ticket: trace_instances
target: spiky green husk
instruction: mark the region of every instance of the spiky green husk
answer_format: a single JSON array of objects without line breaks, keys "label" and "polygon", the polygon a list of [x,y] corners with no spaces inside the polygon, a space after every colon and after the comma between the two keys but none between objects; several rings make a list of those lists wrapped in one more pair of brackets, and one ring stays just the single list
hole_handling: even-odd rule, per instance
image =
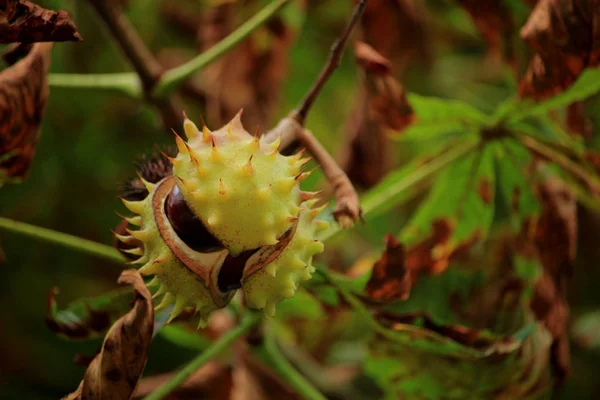
[{"label": "spiky green husk", "polygon": [[243,251],[277,243],[279,237],[289,229],[300,211],[300,196],[299,183],[306,175],[300,171],[306,161],[297,156],[283,156],[278,152],[279,142],[267,143],[252,136],[243,129],[239,113],[228,125],[214,132],[205,130],[201,134],[188,119],[184,125],[189,143],[177,137],[179,153],[173,161],[173,172],[185,200],[193,211],[203,222],[206,227],[232,254],[237,255]]},{"label": "spiky green husk", "polygon": [[[323,244],[315,238],[318,231],[327,229],[328,223],[324,221],[314,220],[321,209],[311,209],[312,202],[307,202],[307,206],[302,208],[296,229],[292,240],[278,256],[263,268],[242,279],[242,287],[247,305],[252,308],[262,309],[269,316],[275,316],[276,304],[285,299],[294,297],[296,291],[302,281],[310,280],[315,269],[312,265],[313,255],[323,252]],[[248,262],[252,262],[252,257]]]},{"label": "spiky green husk", "polygon": [[[157,225],[152,203],[152,199],[158,186],[146,183],[149,194],[143,201],[123,201],[126,207],[138,216],[127,219],[131,224],[139,226],[139,230],[133,230],[129,231],[132,236],[143,243],[143,248],[131,250],[130,253],[141,256],[132,264],[141,264],[139,271],[143,276],[154,275],[153,284],[161,285],[154,296],[161,302],[156,306],[156,310],[164,309],[174,303],[174,307],[170,315],[169,322],[182,312],[189,305],[199,312],[201,325],[205,324],[210,313],[219,307],[213,298],[206,281],[190,270],[179,260],[161,236]],[[121,240],[125,242],[129,240],[129,236],[116,236]]]}]

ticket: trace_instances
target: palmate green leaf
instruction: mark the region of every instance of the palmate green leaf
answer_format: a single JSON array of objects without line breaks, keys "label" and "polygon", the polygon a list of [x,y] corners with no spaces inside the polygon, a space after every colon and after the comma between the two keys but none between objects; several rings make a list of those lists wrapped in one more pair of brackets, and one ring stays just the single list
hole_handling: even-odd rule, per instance
[{"label": "palmate green leaf", "polygon": [[443,171],[432,188],[429,195],[417,212],[400,234],[400,241],[409,247],[427,238],[431,234],[435,221],[445,221],[453,227],[453,233],[447,248],[449,252],[461,244],[474,238],[481,239],[485,238],[493,221],[494,213],[494,205],[495,177],[494,162],[497,144],[491,143],[482,148],[479,152],[473,152],[464,156]]},{"label": "palmate green leaf", "polygon": [[[527,259],[516,253],[511,253],[514,262],[507,262],[504,257],[487,259],[495,246],[473,252],[480,255],[464,266],[456,263],[440,275],[420,277],[413,288],[409,300],[385,307],[387,325],[402,338],[378,335],[371,342],[369,354],[363,364],[364,372],[374,380],[383,391],[385,399],[429,400],[488,399],[539,399],[551,386],[551,367],[548,357],[553,338],[542,324],[530,323],[533,319],[529,306],[531,293],[541,270],[538,259]],[[522,284],[521,290],[510,293],[498,286],[498,272],[507,275],[506,279],[519,279]],[[433,333],[454,343],[459,348],[447,354],[440,350],[448,345],[429,333]],[[485,297],[494,295],[495,290],[503,296],[494,302],[486,301]],[[479,325],[481,329],[472,329],[469,317]],[[485,315],[485,326],[477,315]],[[421,334],[415,335],[413,329],[421,329]],[[460,302],[453,300],[458,296],[463,298]],[[473,315],[469,310],[480,310]]]},{"label": "palmate green leaf", "polygon": [[[429,400],[457,400],[468,399],[477,400],[510,399],[538,399],[550,387],[550,373],[546,355],[551,346],[551,335],[540,325],[533,325],[525,328],[511,339],[497,337],[490,346],[497,347],[498,352],[493,355],[470,360],[458,359],[451,356],[441,357],[435,353],[423,351],[410,346],[379,340],[373,342],[370,354],[362,365],[366,374],[372,378],[384,392],[384,399]],[[524,336],[523,341],[517,336]]]},{"label": "palmate green leaf", "polygon": [[376,186],[364,195],[361,200],[364,216],[367,221],[377,215],[384,213],[397,205],[412,188],[462,157],[466,155],[476,147],[478,138],[474,135],[465,138],[463,142],[450,147],[443,147],[430,154],[426,154],[412,161],[408,164],[390,173]]},{"label": "palmate green leaf", "polygon": [[397,135],[391,137],[398,140],[424,140],[436,138],[450,138],[452,133],[457,133],[474,130],[475,131],[489,122],[489,118],[479,110],[466,103],[455,100],[442,99],[435,97],[427,97],[412,93],[407,95],[408,101],[413,108],[417,120]]},{"label": "palmate green leaf", "polygon": [[426,312],[436,324],[444,325],[459,322],[460,318],[455,315],[450,299],[454,297],[462,299],[466,297],[472,289],[481,285],[484,279],[484,275],[483,271],[468,271],[452,266],[441,275],[427,276],[420,277],[416,285],[412,287],[410,295],[407,300],[391,304],[383,307],[384,310],[399,314],[406,314]]},{"label": "palmate green leaf", "polygon": [[503,141],[496,158],[496,166],[498,173],[498,185],[500,205],[505,212],[509,217],[514,231],[517,232],[521,229],[521,225],[526,218],[537,216],[541,211],[539,203],[532,189],[533,177],[529,176],[526,170],[532,159],[530,153],[512,139],[508,139]]},{"label": "palmate green leaf", "polygon": [[[376,186],[367,192],[361,199],[361,205],[364,221],[369,222],[374,218],[389,211],[403,202],[408,200],[419,191],[419,189],[441,170],[472,151],[478,145],[479,137],[473,134],[465,136],[459,143],[448,146],[444,146],[415,159],[408,164],[391,172]],[[330,223],[330,228],[319,235],[320,240],[326,240],[340,231],[339,223]]]},{"label": "palmate green leaf", "polygon": [[516,122],[528,117],[542,115],[559,108],[565,107],[574,102],[583,100],[599,92],[600,92],[600,69],[586,69],[579,77],[575,83],[568,89],[561,93],[547,100],[538,103],[534,103],[529,100],[523,100],[519,106],[508,117],[508,122]]}]

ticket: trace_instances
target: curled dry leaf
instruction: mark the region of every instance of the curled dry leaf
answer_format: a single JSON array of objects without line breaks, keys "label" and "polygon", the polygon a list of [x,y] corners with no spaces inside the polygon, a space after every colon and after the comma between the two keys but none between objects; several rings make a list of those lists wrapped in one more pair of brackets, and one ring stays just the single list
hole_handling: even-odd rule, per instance
[{"label": "curled dry leaf", "polygon": [[396,240],[393,235],[387,234],[385,240],[385,249],[380,258],[375,264],[373,268],[372,274],[366,286],[366,291],[370,299],[379,302],[387,302],[405,300],[409,296],[412,283],[411,276],[405,265],[405,251],[403,245]]},{"label": "curled dry leaf", "polygon": [[467,11],[481,35],[488,45],[490,55],[495,58],[499,59],[504,57],[507,62],[511,64],[514,62],[513,47],[510,43],[514,28],[511,14],[503,0],[488,0],[484,1],[476,0],[457,0],[458,3]]},{"label": "curled dry leaf", "polygon": [[542,213],[535,226],[534,237],[535,246],[544,269],[543,275],[536,285],[531,306],[538,319],[544,322],[547,328],[553,336],[552,353],[552,360],[558,375],[559,380],[564,378],[570,373],[570,357],[568,333],[569,309],[566,290],[567,280],[571,276],[576,253],[577,237],[577,213],[576,198],[559,179],[553,178],[542,183],[537,190],[542,206]]},{"label": "curled dry leaf", "polygon": [[346,148],[343,152],[342,164],[350,179],[356,184],[366,187],[370,187],[376,184],[388,171],[390,167],[390,148],[387,135],[390,131],[400,131],[409,124],[413,122],[414,117],[413,110],[407,100],[404,89],[391,75],[392,64],[373,48],[363,42],[356,42],[354,49],[357,63],[361,66],[364,72],[364,76],[358,105],[347,123],[346,134],[348,138]]},{"label": "curled dry leaf", "polygon": [[530,62],[528,69],[519,86],[519,94],[523,97],[530,97],[536,100],[541,100],[557,94],[569,87],[583,71],[585,67],[597,66],[600,62],[600,0],[540,0],[532,11],[527,22],[521,30],[520,35],[534,50],[535,54]]},{"label": "curled dry leaf", "polygon": [[575,136],[581,136],[588,139],[592,137],[594,129],[593,125],[591,120],[587,118],[584,113],[584,104],[583,100],[578,102],[575,102],[568,106],[567,110],[566,119],[566,125],[570,133]]},{"label": "curled dry leaf", "polygon": [[136,295],[132,309],[112,326],[105,338],[101,351],[90,364],[78,389],[74,392],[67,396],[62,400],[91,399],[129,399],[133,394],[145,365],[153,331],[154,319],[154,311],[150,291],[145,285],[141,275],[134,269],[123,271],[117,283],[131,285]]},{"label": "curled dry leaf", "polygon": [[411,63],[417,60],[429,61],[431,50],[425,20],[427,15],[422,3],[416,0],[370,0],[361,18],[362,40],[373,48],[385,58],[391,60],[393,75],[401,76]]},{"label": "curled dry leaf", "polygon": [[7,43],[20,42],[24,43],[41,42],[76,41],[81,41],[82,39],[75,25],[65,11],[54,11],[43,8],[31,2],[23,0],[7,0],[2,2],[3,7],[0,8],[0,43]]},{"label": "curled dry leaf", "polygon": [[407,249],[405,263],[407,267],[413,275],[413,280],[415,280],[421,272],[433,274],[439,274],[446,270],[452,259],[458,257],[468,250],[479,237],[477,229],[471,237],[456,245],[451,245],[450,240],[457,224],[451,219],[435,219],[431,225],[432,229],[430,234],[424,239],[419,242],[412,245]]},{"label": "curled dry leaf", "polygon": [[39,137],[39,131],[49,92],[47,81],[47,75],[50,63],[52,44],[47,43],[34,44],[27,56],[12,66],[0,72],[0,186],[7,181],[20,181],[27,177]]}]

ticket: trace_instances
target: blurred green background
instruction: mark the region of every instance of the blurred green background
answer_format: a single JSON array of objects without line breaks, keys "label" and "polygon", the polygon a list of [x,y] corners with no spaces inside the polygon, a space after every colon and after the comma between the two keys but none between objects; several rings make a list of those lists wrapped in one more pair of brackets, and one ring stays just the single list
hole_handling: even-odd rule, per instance
[{"label": "blurred green background", "polygon": [[[134,174],[133,161],[137,155],[152,152],[156,146],[172,145],[172,135],[161,126],[159,116],[153,107],[122,96],[104,92],[52,87],[36,157],[27,181],[19,185],[8,185],[0,189],[0,215],[103,243],[113,243],[111,231],[120,221],[115,212],[124,210],[118,199],[119,184]],[[44,324],[47,294],[54,285],[61,291],[57,298],[59,307],[81,297],[92,297],[116,288],[120,267],[98,259],[17,235],[1,233],[0,241],[5,257],[0,270],[0,399],[57,399],[76,388],[85,369],[72,361],[77,353],[92,355],[100,346],[101,341],[74,343],[58,339]],[[447,1],[428,1],[426,19],[430,60],[412,62],[401,80],[407,90],[423,94],[463,100],[485,111],[513,93],[515,85],[502,63],[486,58],[487,48],[464,10]],[[267,129],[296,105],[313,81],[327,56],[330,45],[342,29],[351,9],[351,1],[311,2],[303,21],[300,33],[291,50],[289,70],[277,109]],[[51,72],[95,73],[131,71],[130,67],[100,21],[85,1],[56,0],[37,3],[69,11],[85,41],[81,43],[58,43],[54,48]],[[308,126],[334,155],[342,150],[348,115],[355,104],[358,72],[352,56],[347,52],[339,69],[323,91],[309,117]],[[183,48],[195,53],[194,40],[165,21],[156,0],[132,0],[127,2],[126,13],[151,49]],[[356,259],[368,251],[380,249],[384,233],[397,230],[412,210],[413,204],[355,230],[334,242],[352,241],[357,246],[341,246],[345,259]],[[600,353],[584,352],[573,346],[573,376],[557,394],[558,399],[590,399],[599,394]],[[600,297],[592,282],[598,282],[597,251],[585,248],[574,277],[572,306],[575,315],[598,306]],[[191,350],[175,345],[158,336],[153,344],[145,374],[169,371],[195,355]],[[400,164],[418,151],[432,144],[398,146],[396,164]],[[198,106],[190,103],[187,107],[190,118],[199,122]],[[320,183],[318,175],[309,182],[317,187]]]}]

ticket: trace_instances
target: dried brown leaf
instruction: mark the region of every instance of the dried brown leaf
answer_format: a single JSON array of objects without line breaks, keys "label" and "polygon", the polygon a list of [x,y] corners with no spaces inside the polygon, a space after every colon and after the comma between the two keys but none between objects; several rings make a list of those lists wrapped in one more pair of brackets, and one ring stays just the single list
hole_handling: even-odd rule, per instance
[{"label": "dried brown leaf", "polygon": [[372,47],[361,41],[357,41],[354,45],[354,52],[356,61],[361,68],[368,74],[381,75],[391,74],[391,62],[378,52]]},{"label": "dried brown leaf", "polygon": [[7,43],[20,42],[24,43],[43,42],[76,41],[81,41],[82,39],[75,25],[65,11],[54,11],[43,8],[31,2],[23,0],[6,0],[2,2],[4,7],[0,9],[0,43]]},{"label": "dried brown leaf", "polygon": [[420,2],[416,0],[370,0],[361,19],[362,40],[369,45],[385,58],[391,61],[394,76],[401,76],[405,72],[409,65],[417,60],[429,61],[431,50],[427,32],[427,24],[425,23],[426,11]]},{"label": "dried brown leaf", "polygon": [[145,365],[154,327],[154,311],[150,292],[137,270],[132,269],[123,271],[117,283],[131,285],[136,295],[132,309],[112,326],[107,334],[100,352],[89,366],[80,385],[76,391],[67,396],[62,400],[97,399],[129,399],[133,394]]},{"label": "dried brown leaf", "polygon": [[504,57],[506,61],[512,64],[514,60],[514,56],[512,53],[511,38],[514,27],[511,15],[503,0],[488,0],[484,1],[478,0],[456,0],[468,13],[471,17],[477,28],[488,45],[490,55],[495,58],[500,59]]},{"label": "dried brown leaf", "polygon": [[521,97],[530,97],[537,100],[541,100],[557,94],[569,87],[582,72],[585,67],[597,66],[600,62],[600,0],[540,0],[533,10],[527,22],[521,30],[520,35],[533,49],[535,53],[526,73],[519,84],[519,93]]},{"label": "dried brown leaf", "polygon": [[411,276],[405,265],[405,251],[403,245],[396,240],[393,235],[387,234],[385,240],[385,249],[380,258],[374,265],[372,274],[366,286],[366,291],[370,299],[379,302],[388,302],[404,300],[409,297],[412,283]]},{"label": "dried brown leaf", "polygon": [[570,133],[575,136],[581,136],[588,139],[592,137],[594,131],[592,121],[585,116],[584,111],[584,102],[582,101],[572,103],[572,104],[567,107],[566,125]]},{"label": "dried brown leaf", "polygon": [[[280,90],[288,70],[289,52],[297,32],[287,26],[281,16],[275,16],[263,27],[257,30],[241,44],[202,71],[203,85],[207,102],[207,116],[210,123],[220,126],[229,121],[240,109],[244,109],[243,119],[244,125],[254,127],[258,126],[265,127],[269,125],[269,120],[278,103]],[[229,34],[237,24],[238,6],[235,2],[225,2],[204,13],[198,34],[202,49],[207,49]]]},{"label": "dried brown leaf", "polygon": [[346,135],[348,139],[342,158],[342,166],[351,180],[356,184],[366,187],[370,187],[377,183],[388,171],[390,167],[390,149],[387,136],[390,131],[398,132],[415,120],[413,110],[408,102],[404,88],[390,75],[391,67],[390,62],[370,46],[363,42],[355,42],[355,54],[358,64],[364,69],[365,73],[358,105],[347,123]]},{"label": "dried brown leaf", "polygon": [[5,180],[18,181],[26,178],[34,155],[39,137],[39,129],[45,109],[49,91],[47,81],[47,75],[50,63],[51,51],[53,44],[48,43],[34,45],[27,56],[12,66],[0,72],[0,187]]},{"label": "dried brown leaf", "polygon": [[538,188],[538,193],[542,206],[542,213],[536,224],[533,238],[538,255],[542,263],[544,271],[542,276],[536,284],[531,306],[537,318],[542,321],[553,336],[552,353],[551,358],[557,372],[559,381],[565,378],[570,372],[568,328],[569,316],[566,288],[568,278],[572,275],[577,243],[577,207],[576,198],[559,179],[553,178],[542,183]]}]

